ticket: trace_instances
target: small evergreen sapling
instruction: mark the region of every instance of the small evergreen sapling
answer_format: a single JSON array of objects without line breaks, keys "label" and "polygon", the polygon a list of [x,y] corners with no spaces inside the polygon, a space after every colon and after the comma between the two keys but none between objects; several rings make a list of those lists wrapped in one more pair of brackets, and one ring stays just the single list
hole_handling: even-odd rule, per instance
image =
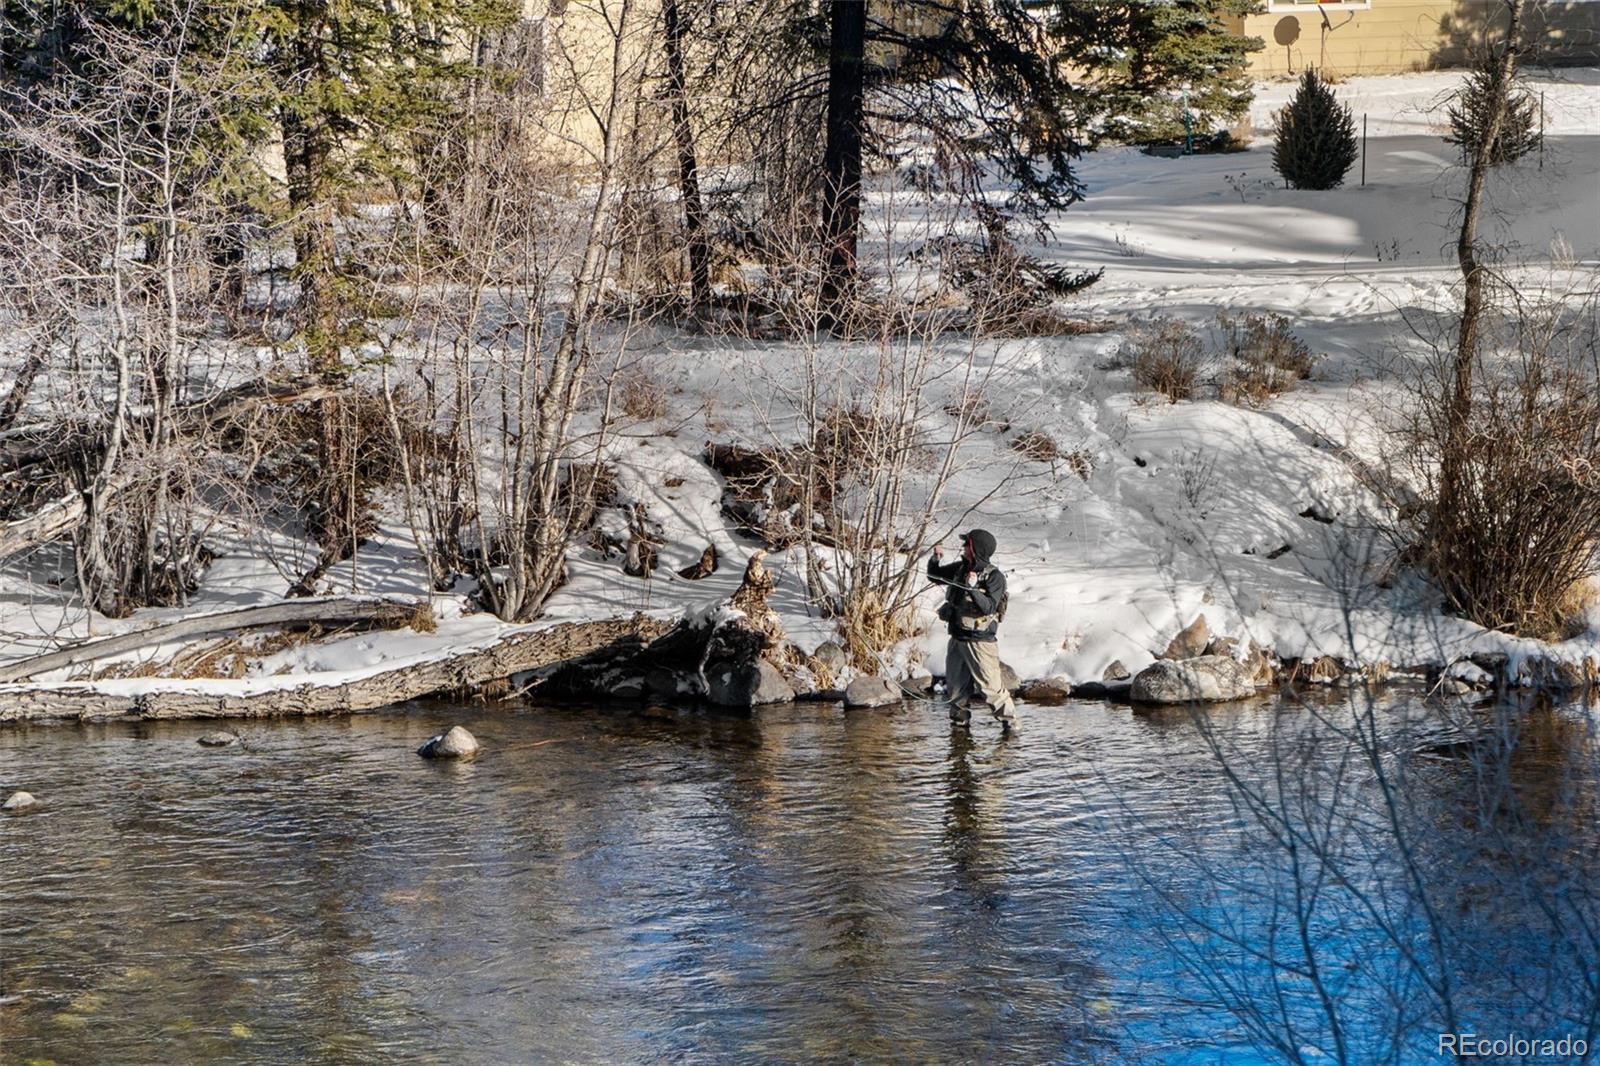
[{"label": "small evergreen sapling", "polygon": [[1273,154],[1273,167],[1293,188],[1325,191],[1339,186],[1359,154],[1352,113],[1349,107],[1340,103],[1331,88],[1316,76],[1314,69],[1307,69],[1293,98],[1276,116],[1276,136]]},{"label": "small evergreen sapling", "polygon": [[[1476,154],[1490,123],[1494,103],[1500,96],[1497,84],[1498,66],[1487,56],[1468,77],[1454,96],[1447,109],[1451,132],[1443,140],[1461,148],[1468,162]],[[1513,162],[1537,150],[1541,140],[1537,100],[1530,92],[1514,87],[1516,78],[1512,75],[1513,88],[1505,95],[1506,109],[1487,162],[1492,166]]]}]

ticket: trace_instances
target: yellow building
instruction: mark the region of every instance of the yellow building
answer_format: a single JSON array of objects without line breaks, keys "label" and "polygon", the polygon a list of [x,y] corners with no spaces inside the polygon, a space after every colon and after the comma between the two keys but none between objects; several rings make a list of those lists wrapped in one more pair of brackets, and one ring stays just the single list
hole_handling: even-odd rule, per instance
[{"label": "yellow building", "polygon": [[[1252,58],[1252,70],[1263,76],[1299,73],[1308,66],[1348,75],[1405,72],[1471,64],[1484,42],[1499,39],[1506,22],[1505,5],[1499,0],[1342,0],[1326,3],[1266,0],[1264,12],[1241,19],[1243,34],[1262,38],[1266,47]],[[1552,0],[1548,3],[1525,3],[1524,34],[1528,63],[1557,65],[1600,62],[1600,0]]]}]

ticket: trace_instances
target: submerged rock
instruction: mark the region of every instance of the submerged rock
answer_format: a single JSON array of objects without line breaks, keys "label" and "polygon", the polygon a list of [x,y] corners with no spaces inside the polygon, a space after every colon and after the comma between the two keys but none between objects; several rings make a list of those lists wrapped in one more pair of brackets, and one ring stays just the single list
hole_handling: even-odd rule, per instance
[{"label": "submerged rock", "polygon": [[847,685],[844,691],[844,701],[847,708],[867,708],[887,706],[900,703],[902,696],[899,686],[889,679],[876,676],[857,677]]},{"label": "submerged rock", "polygon": [[793,701],[796,693],[780,672],[763,658],[750,663],[726,664],[707,668],[708,700],[720,706],[742,708]]},{"label": "submerged rock", "polygon": [[1158,660],[1134,677],[1130,690],[1130,698],[1135,702],[1169,704],[1228,701],[1252,696],[1255,692],[1251,671],[1231,658],[1220,656],[1206,656],[1181,661]]},{"label": "submerged rock", "polygon": [[228,746],[239,742],[240,736],[227,731],[215,731],[203,735],[197,738],[196,744],[209,747],[219,747]]},{"label": "submerged rock", "polygon": [[0,808],[9,811],[15,811],[32,807],[38,803],[37,799],[29,792],[18,790],[9,796]]},{"label": "submerged rock", "polygon": [[453,726],[446,732],[429,738],[418,750],[418,754],[425,758],[462,758],[474,756],[481,750],[481,745],[469,731],[460,726]]}]

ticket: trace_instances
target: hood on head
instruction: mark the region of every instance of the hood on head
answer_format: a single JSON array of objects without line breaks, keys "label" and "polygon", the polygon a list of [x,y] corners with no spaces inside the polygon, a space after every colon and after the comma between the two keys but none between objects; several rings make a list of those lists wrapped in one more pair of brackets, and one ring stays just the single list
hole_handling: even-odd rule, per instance
[{"label": "hood on head", "polygon": [[989,565],[997,544],[995,537],[986,530],[974,529],[963,535],[963,541],[972,547],[974,562],[980,568]]}]

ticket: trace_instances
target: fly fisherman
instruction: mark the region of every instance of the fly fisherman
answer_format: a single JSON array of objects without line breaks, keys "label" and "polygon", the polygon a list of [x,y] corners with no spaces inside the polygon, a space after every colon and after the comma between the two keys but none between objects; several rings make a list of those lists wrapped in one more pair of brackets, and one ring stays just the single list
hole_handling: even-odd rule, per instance
[{"label": "fly fisherman", "polygon": [[997,544],[993,534],[976,528],[962,536],[962,558],[957,562],[942,564],[943,549],[935,545],[927,568],[929,579],[945,587],[945,601],[938,610],[939,617],[947,623],[949,638],[946,660],[946,680],[952,722],[970,725],[972,700],[982,700],[1007,731],[1015,727],[1014,703],[1003,682],[996,641],[998,623],[1004,616],[1007,597],[1005,575],[990,561]]}]

